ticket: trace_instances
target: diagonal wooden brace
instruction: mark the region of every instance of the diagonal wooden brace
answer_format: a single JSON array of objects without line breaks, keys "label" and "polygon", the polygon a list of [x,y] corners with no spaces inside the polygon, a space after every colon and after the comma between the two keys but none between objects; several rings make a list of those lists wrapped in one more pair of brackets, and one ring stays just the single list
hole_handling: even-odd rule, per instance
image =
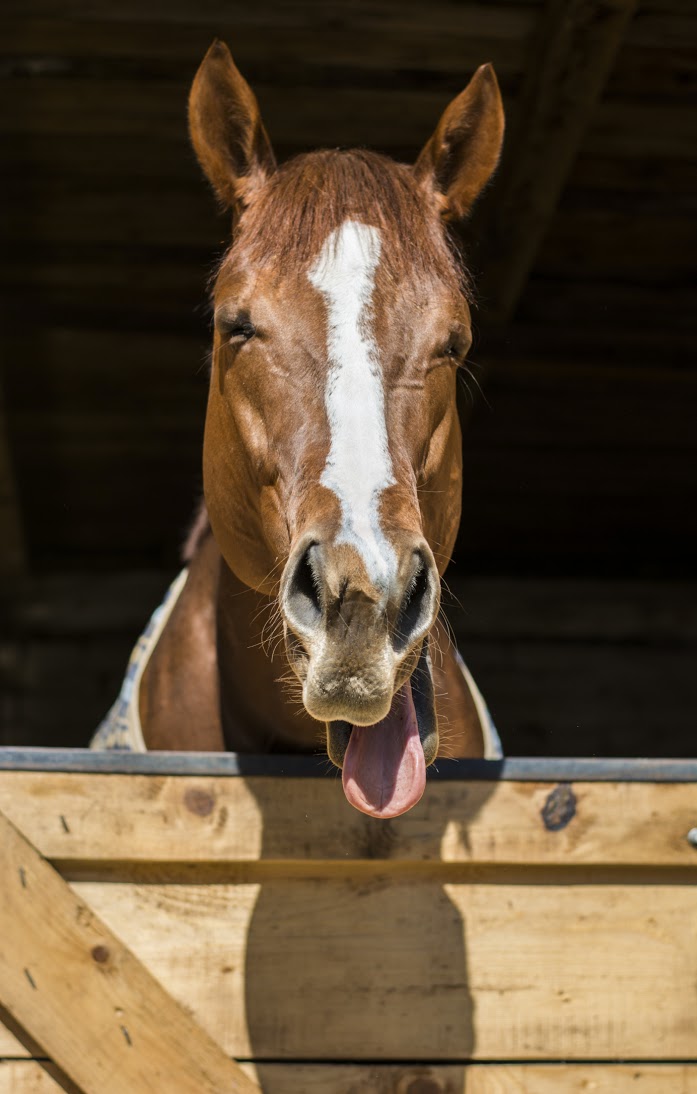
[{"label": "diagonal wooden brace", "polygon": [[171,1094],[260,1094],[260,1089],[191,1018],[119,939],[109,930],[15,826],[0,811],[0,1002],[85,1094],[148,1094],[164,1090]]}]

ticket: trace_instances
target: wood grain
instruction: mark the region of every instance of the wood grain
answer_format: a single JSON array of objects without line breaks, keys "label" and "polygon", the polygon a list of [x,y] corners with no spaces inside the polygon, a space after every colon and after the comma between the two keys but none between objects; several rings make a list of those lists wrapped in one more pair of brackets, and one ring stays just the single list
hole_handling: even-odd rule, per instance
[{"label": "wood grain", "polygon": [[[669,1091],[691,1094],[697,1093],[697,1065],[683,1064],[594,1064],[537,1065],[533,1064],[403,1066],[324,1064],[245,1064],[241,1068],[259,1079],[265,1094],[413,1094],[513,1094],[610,1094],[665,1094]],[[33,1061],[0,1061],[0,1094],[58,1094],[65,1089],[45,1070],[45,1066]]]},{"label": "wood grain", "polygon": [[[697,823],[697,800],[693,784],[605,783],[544,784],[540,783],[430,782],[419,806],[399,819],[380,826],[348,806],[337,780],[260,777],[214,778],[63,774],[0,771],[0,807],[47,858],[64,863],[303,863],[379,861],[383,870],[398,864],[473,865],[686,867],[697,870],[697,855],[685,837]],[[551,829],[542,818],[556,803],[567,820]]]},{"label": "wood grain", "polygon": [[4,880],[0,895],[0,1002],[86,1094],[144,1094],[160,1087],[183,1094],[218,1094],[223,1090],[248,1094],[258,1089],[176,1003],[94,912],[93,908],[76,894],[0,811],[0,874]]},{"label": "wood grain", "polygon": [[[697,968],[697,886],[671,883],[556,882],[553,870],[538,878],[459,883],[389,877],[377,862],[371,870],[315,879],[291,878],[254,883],[72,882],[77,903],[90,909],[228,1054],[244,1059],[461,1061],[466,1060],[688,1060],[697,1056],[697,1029],[692,1019]],[[64,974],[53,995],[68,1011],[77,1004]],[[22,959],[38,984],[44,974],[32,951]],[[65,974],[65,948],[55,949]],[[0,1053],[9,1054],[12,1041],[3,1040]]]}]

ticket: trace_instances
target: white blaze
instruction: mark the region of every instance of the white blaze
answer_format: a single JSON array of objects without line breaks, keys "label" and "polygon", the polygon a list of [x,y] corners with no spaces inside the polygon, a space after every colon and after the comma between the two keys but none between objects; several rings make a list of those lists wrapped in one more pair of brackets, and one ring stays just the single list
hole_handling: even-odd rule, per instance
[{"label": "white blaze", "polygon": [[376,228],[349,220],[329,235],[315,264],[309,273],[310,282],[324,295],[328,314],[328,356],[330,365],[325,393],[325,403],[330,429],[330,449],[320,482],[335,493],[341,505],[342,523],[336,542],[350,544],[358,551],[372,581],[385,590],[397,567],[394,551],[382,532],[379,519],[380,492],[395,482],[387,435],[383,387],[377,347],[369,329],[367,320],[381,248],[380,233]]}]

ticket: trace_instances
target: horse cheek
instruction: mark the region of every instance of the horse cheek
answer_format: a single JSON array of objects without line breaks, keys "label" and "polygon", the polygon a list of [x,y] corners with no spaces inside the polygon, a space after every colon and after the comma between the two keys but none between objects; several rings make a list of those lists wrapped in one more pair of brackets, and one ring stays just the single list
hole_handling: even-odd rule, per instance
[{"label": "horse cheek", "polygon": [[423,533],[433,552],[441,577],[446,568],[454,548],[461,516],[462,472],[462,444],[460,426],[456,412],[447,415],[433,433],[422,477],[423,487],[418,491],[423,524]]}]

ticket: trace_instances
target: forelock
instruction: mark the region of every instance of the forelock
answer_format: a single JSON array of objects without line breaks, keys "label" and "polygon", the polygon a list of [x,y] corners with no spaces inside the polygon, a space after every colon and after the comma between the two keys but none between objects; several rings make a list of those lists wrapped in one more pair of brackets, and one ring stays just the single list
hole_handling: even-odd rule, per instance
[{"label": "forelock", "polygon": [[237,225],[233,246],[223,260],[223,267],[239,257],[251,265],[281,270],[306,269],[315,260],[328,236],[350,218],[380,229],[382,244],[382,264],[384,271],[398,278],[406,270],[434,275],[460,291],[467,292],[468,278],[463,265],[447,238],[435,199],[418,184],[409,168],[378,154],[363,150],[345,151],[321,151],[299,156],[280,167],[254,196]]}]

